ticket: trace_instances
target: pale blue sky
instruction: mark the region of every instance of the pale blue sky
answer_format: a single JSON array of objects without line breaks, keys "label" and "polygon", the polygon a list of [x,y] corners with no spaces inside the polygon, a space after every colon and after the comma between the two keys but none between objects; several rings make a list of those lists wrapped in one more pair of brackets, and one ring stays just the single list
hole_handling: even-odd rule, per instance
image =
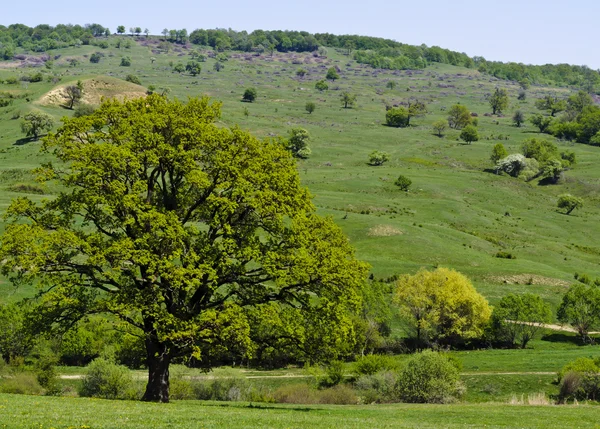
[{"label": "pale blue sky", "polygon": [[267,0],[243,1],[239,0],[213,1],[104,0],[87,2],[80,0],[29,0],[24,3],[12,1],[3,6],[0,16],[0,24],[22,23],[27,25],[67,23],[82,24],[96,22],[108,27],[114,32],[117,25],[136,26],[149,29],[152,34],[159,34],[163,28],[176,29],[186,28],[190,32],[197,28],[231,28],[238,31],[260,29],[271,30],[282,29],[341,34],[357,34],[389,38],[405,43],[435,45],[494,60],[524,62],[534,64],[558,63],[584,64],[596,69],[600,68],[600,56],[597,49],[600,6],[599,0],[501,0],[497,2],[466,0],[443,1],[439,0],[387,0],[346,1],[308,0],[291,2]]}]

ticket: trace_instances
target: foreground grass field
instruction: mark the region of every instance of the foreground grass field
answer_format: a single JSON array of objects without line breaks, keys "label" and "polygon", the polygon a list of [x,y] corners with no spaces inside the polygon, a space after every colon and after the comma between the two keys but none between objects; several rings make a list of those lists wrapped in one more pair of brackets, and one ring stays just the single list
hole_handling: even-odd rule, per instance
[{"label": "foreground grass field", "polygon": [[120,401],[21,396],[0,394],[0,428],[13,429],[145,429],[168,428],[379,428],[541,428],[555,427],[574,428],[598,428],[600,419],[600,408],[586,405],[572,406],[532,406],[497,404],[465,405],[421,405],[315,406],[297,406],[237,404],[211,402],[205,403],[183,401],[165,405]]}]

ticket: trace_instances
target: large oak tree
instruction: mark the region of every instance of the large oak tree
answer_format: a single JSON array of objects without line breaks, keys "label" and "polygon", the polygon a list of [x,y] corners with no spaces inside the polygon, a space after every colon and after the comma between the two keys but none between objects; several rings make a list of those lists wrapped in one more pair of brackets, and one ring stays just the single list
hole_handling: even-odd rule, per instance
[{"label": "large oak tree", "polygon": [[220,114],[220,104],[204,99],[191,99],[186,103],[153,95],[143,99],[121,102],[108,100],[90,116],[65,120],[64,125],[45,139],[43,149],[54,154],[60,163],[39,169],[44,179],[56,181],[63,190],[56,198],[37,203],[23,197],[15,200],[8,210],[9,221],[0,248],[3,272],[17,284],[36,284],[40,292],[35,318],[48,326],[71,324],[90,313],[108,313],[132,326],[145,340],[149,377],[143,400],[167,402],[169,398],[169,365],[174,359],[189,356],[210,367],[210,354],[235,347],[235,351],[251,354],[254,348],[252,334],[253,324],[268,325],[271,338],[284,338],[304,352],[326,359],[341,345],[353,343],[353,331],[350,311],[357,308],[360,300],[358,290],[368,267],[355,259],[347,239],[331,219],[318,217],[307,190],[300,186],[295,161],[279,141],[258,139],[237,128],[226,129],[214,123]]}]

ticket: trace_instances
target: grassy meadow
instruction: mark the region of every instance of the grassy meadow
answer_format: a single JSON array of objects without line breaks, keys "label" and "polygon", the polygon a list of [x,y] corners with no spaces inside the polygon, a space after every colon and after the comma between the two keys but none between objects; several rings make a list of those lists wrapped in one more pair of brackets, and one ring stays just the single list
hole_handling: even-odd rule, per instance
[{"label": "grassy meadow", "polygon": [[[157,51],[158,40],[141,37],[129,48],[115,48],[113,36],[107,49],[87,45],[48,53],[57,58],[50,69],[22,67],[17,63],[0,62],[0,80],[44,71],[43,83],[0,84],[0,92],[15,95],[12,105],[0,109],[0,215],[4,213],[13,198],[26,195],[34,199],[46,198],[59,190],[35,184],[31,170],[52,158],[39,152],[40,142],[26,140],[19,127],[25,113],[40,109],[56,119],[73,114],[60,98],[60,87],[82,81],[86,98],[97,101],[101,96],[137,96],[149,85],[178,99],[207,95],[222,103],[221,126],[238,126],[262,138],[286,136],[290,129],[301,126],[310,132],[311,157],[297,163],[302,183],[309,189],[320,214],[332,217],[354,244],[358,257],[371,265],[375,279],[443,266],[465,273],[492,305],[508,293],[532,292],[540,295],[555,308],[577,272],[600,278],[600,229],[596,226],[600,213],[600,148],[555,140],[553,136],[541,135],[527,122],[519,128],[512,125],[511,114],[520,109],[527,117],[538,112],[533,101],[549,93],[566,97],[577,89],[531,86],[524,101],[516,100],[520,87],[516,82],[502,81],[469,69],[436,63],[421,71],[378,70],[358,63],[340,51],[330,48],[326,57],[294,53],[263,55],[228,52],[222,71],[213,70],[216,60],[209,56],[198,76],[174,72],[171,65],[189,62],[191,49],[175,46],[168,52]],[[58,428],[259,427],[286,428],[305,427],[398,427],[415,428],[444,427],[549,427],[598,427],[600,409],[592,406],[540,406],[506,405],[514,396],[558,392],[555,372],[572,359],[598,355],[597,346],[580,346],[571,333],[544,331],[524,350],[485,350],[452,352],[462,363],[467,393],[463,403],[450,405],[302,406],[203,403],[184,401],[163,405],[70,398],[34,397],[0,394],[0,428]],[[577,164],[554,186],[495,174],[489,158],[494,145],[501,141],[510,153],[520,153],[522,142],[533,137],[548,139],[576,154]],[[480,140],[468,145],[458,140],[459,131],[448,129],[442,138],[435,135],[431,124],[447,117],[447,110],[459,102],[478,115]],[[385,106],[402,104],[413,98],[427,103],[428,114],[413,119],[409,128],[385,127]],[[497,86],[508,89],[510,106],[503,116],[492,116],[487,97]],[[556,208],[557,196],[566,192],[584,198],[584,207],[567,216]],[[0,278],[0,302],[13,302],[32,294],[31,290],[17,289]],[[329,83],[329,90],[320,92],[314,87],[331,66],[340,68],[340,79]],[[378,168],[368,164],[368,155],[375,150],[387,152],[391,160]],[[355,107],[344,109],[339,97],[344,90],[357,95]],[[409,192],[401,192],[393,183],[401,173],[413,181]],[[245,88],[255,87],[259,96],[253,104],[240,101]],[[248,376],[304,374],[302,369],[242,374]],[[99,50],[104,56],[98,64],[89,63],[89,55]],[[124,81],[129,73],[139,77],[143,88]],[[63,375],[80,374],[79,368],[60,368]],[[510,252],[516,259],[496,258],[498,251]],[[119,66],[122,56],[131,57],[131,67]],[[309,114],[305,109],[306,102],[315,102],[316,110]],[[300,67],[308,72],[302,79],[295,74]],[[285,381],[271,381],[273,389]],[[396,82],[394,90],[387,87],[388,81]],[[402,335],[399,323],[393,334]]]}]

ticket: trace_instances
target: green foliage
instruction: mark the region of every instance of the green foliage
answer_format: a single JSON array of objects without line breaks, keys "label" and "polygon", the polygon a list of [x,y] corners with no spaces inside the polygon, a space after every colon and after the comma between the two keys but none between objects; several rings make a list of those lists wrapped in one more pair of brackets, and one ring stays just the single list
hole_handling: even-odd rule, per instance
[{"label": "green foliage", "polygon": [[332,82],[340,78],[340,77],[335,67],[332,67],[327,70],[326,79],[331,80]]},{"label": "green foliage", "polygon": [[99,63],[102,57],[104,57],[104,54],[100,52],[95,52],[90,55],[90,57],[89,61],[92,63]]},{"label": "green foliage", "polygon": [[532,115],[530,118],[530,122],[535,126],[539,128],[540,133],[546,133],[549,129],[553,122],[553,118],[551,117],[547,117],[540,114],[535,114],[537,115]]},{"label": "green foliage", "polygon": [[561,100],[556,97],[549,95],[541,99],[536,100],[535,105],[538,109],[548,111],[553,118],[556,114],[565,110],[567,106],[566,100]]},{"label": "green foliage", "polygon": [[588,335],[589,331],[599,326],[600,320],[600,289],[594,285],[591,286],[580,283],[576,283],[570,287],[568,291],[563,296],[559,307],[557,311],[557,318],[560,322],[571,325],[578,333],[581,338],[584,342],[591,341]]},{"label": "green foliage", "polygon": [[373,166],[378,166],[382,165],[389,160],[389,156],[387,153],[378,151],[377,150],[370,153],[368,163]]},{"label": "green foliage", "polygon": [[393,371],[399,369],[399,364],[393,357],[384,355],[371,354],[359,357],[354,364],[354,372],[360,375],[373,375],[382,371]]},{"label": "green foliage", "polygon": [[[191,99],[185,103],[152,94],[144,99],[105,102],[90,116],[64,120],[64,126],[46,138],[43,148],[57,156],[60,169],[47,164],[39,173],[65,190],[54,198],[37,203],[25,198],[16,199],[8,210],[11,221],[6,226],[0,250],[3,273],[18,285],[37,284],[41,293],[32,323],[42,327],[63,321],[68,324],[88,314],[108,312],[144,338],[150,375],[144,399],[168,401],[168,365],[174,359],[193,356],[197,365],[208,368],[227,355],[247,360],[256,348],[252,328],[268,325],[271,342],[283,337],[301,359],[326,360],[354,347],[351,312],[360,307],[360,289],[368,267],[355,259],[346,238],[331,220],[317,216],[307,190],[300,187],[295,161],[279,141],[257,139],[238,128],[229,129],[213,124],[220,114],[220,105],[205,99]],[[257,317],[263,324],[250,324]],[[15,269],[27,265],[28,270]]]},{"label": "green foliage", "polygon": [[560,209],[564,209],[566,214],[570,214],[574,210],[583,207],[583,199],[574,196],[570,194],[563,194],[558,197],[557,203],[557,207]]},{"label": "green foliage", "polygon": [[390,109],[386,112],[386,125],[393,127],[405,127],[409,125],[409,113],[407,109],[403,107],[394,108]]},{"label": "green foliage", "polygon": [[398,397],[404,402],[417,403],[444,403],[455,402],[464,393],[464,388],[461,384],[459,370],[447,357],[442,354],[426,350],[409,358],[399,373],[396,388]]},{"label": "green foliage", "polygon": [[305,105],[305,109],[309,114],[313,113],[316,108],[316,104],[313,102],[307,102]]},{"label": "green foliage", "polygon": [[17,372],[8,377],[0,379],[0,393],[6,393],[22,395],[40,395],[44,393],[44,389],[39,383],[35,374],[30,372]]},{"label": "green foliage", "polygon": [[498,143],[493,146],[492,153],[491,152],[490,160],[495,164],[500,160],[507,157],[508,153],[506,149],[502,143]]},{"label": "green foliage", "polygon": [[108,399],[126,399],[132,380],[131,374],[127,368],[116,364],[103,358],[97,358],[86,367],[86,373],[83,378],[79,392],[79,395],[85,397],[92,397]]},{"label": "green foliage", "polygon": [[355,105],[357,97],[355,94],[352,94],[348,92],[343,92],[340,97],[342,103],[344,108],[351,108]]},{"label": "green foliage", "polygon": [[478,338],[483,334],[483,330],[491,315],[491,310],[485,298],[478,293],[472,285],[468,278],[454,270],[443,268],[438,268],[434,271],[421,270],[414,275],[404,275],[398,282],[393,300],[399,307],[401,316],[406,324],[410,336],[422,344],[427,344],[433,341],[438,341],[448,344],[453,344],[463,340]]},{"label": "green foliage", "polygon": [[564,402],[570,399],[579,400],[598,400],[600,397],[600,363],[598,359],[584,358],[578,358],[577,360],[570,362],[561,369],[558,375],[560,386],[559,401]]},{"label": "green foliage", "polygon": [[528,293],[520,295],[510,294],[502,298],[498,304],[493,309],[492,321],[494,328],[496,338],[500,341],[513,345],[518,343],[521,348],[525,348],[529,342],[536,334],[541,329],[543,324],[552,322],[552,312],[549,304],[543,301],[540,296]]},{"label": "green foliage", "polygon": [[390,80],[386,83],[386,87],[391,90],[395,89],[396,85],[397,85],[395,81],[391,80]]},{"label": "green foliage", "polygon": [[201,73],[201,66],[199,62],[195,61],[190,61],[186,64],[185,69],[191,76],[195,76]]},{"label": "green foliage", "polygon": [[470,144],[475,141],[479,141],[479,136],[478,131],[476,127],[472,125],[466,125],[462,130],[460,134],[460,138],[468,144]]},{"label": "green foliage", "polygon": [[396,386],[397,384],[398,376],[397,367],[392,370],[382,370],[372,374],[365,374],[358,377],[355,383],[355,387],[358,391],[364,403],[379,403],[398,402],[398,398]]},{"label": "green foliage", "polygon": [[123,56],[125,57],[122,57],[120,62],[120,66],[128,67],[131,66],[131,58],[127,56]]},{"label": "green foliage", "polygon": [[0,305],[0,332],[3,332],[0,336],[0,361],[3,359],[7,362],[17,357],[26,357],[34,344],[34,339],[25,325],[25,312],[22,306],[13,305]]},{"label": "green foliage", "polygon": [[294,128],[289,131],[289,135],[286,146],[289,151],[297,158],[305,159],[309,157],[311,153],[311,149],[308,145],[308,141],[310,140],[310,136],[307,130],[302,128]]},{"label": "green foliage", "polygon": [[242,101],[249,102],[253,102],[256,100],[257,96],[257,92],[255,88],[247,88],[244,92],[243,94]]},{"label": "green foliage", "polygon": [[80,117],[87,116],[93,114],[95,110],[95,107],[91,105],[87,104],[79,104],[74,110],[73,117],[77,118]]},{"label": "green foliage", "polygon": [[439,120],[435,122],[434,122],[432,126],[435,132],[438,137],[443,137],[445,131],[448,125],[448,122],[443,120]]},{"label": "green foliage", "polygon": [[296,76],[298,76],[300,78],[304,78],[308,72],[304,69],[303,68],[299,68],[296,72]]},{"label": "green foliage", "polygon": [[494,92],[490,97],[488,101],[493,111],[492,114],[499,114],[508,108],[509,102],[508,93],[506,89],[497,87]]},{"label": "green foliage", "polygon": [[395,180],[394,184],[399,187],[400,190],[404,191],[408,191],[412,183],[412,180],[405,176],[401,175]]},{"label": "green foliage", "polygon": [[524,156],[528,158],[534,158],[541,164],[545,163],[552,159],[556,159],[560,158],[557,146],[553,143],[546,140],[539,140],[535,138],[525,140],[522,146],[522,151]]},{"label": "green foliage", "polygon": [[130,82],[138,85],[142,85],[141,81],[138,76],[132,74],[128,74],[125,79],[128,82]]},{"label": "green foliage", "polygon": [[24,134],[28,137],[32,137],[36,141],[41,134],[46,131],[50,131],[54,127],[54,122],[53,118],[49,115],[41,112],[31,112],[26,114],[21,124],[21,129]]},{"label": "green foliage", "polygon": [[494,255],[496,258],[507,259],[516,259],[516,256],[509,252],[503,251],[499,251]]},{"label": "green foliage", "polygon": [[455,104],[450,108],[447,120],[450,127],[454,129],[461,129],[470,124],[472,120],[471,114],[470,113],[466,106],[459,104]]},{"label": "green foliage", "polygon": [[328,90],[328,85],[325,80],[320,80],[315,83],[315,89],[316,89],[321,92]]}]

